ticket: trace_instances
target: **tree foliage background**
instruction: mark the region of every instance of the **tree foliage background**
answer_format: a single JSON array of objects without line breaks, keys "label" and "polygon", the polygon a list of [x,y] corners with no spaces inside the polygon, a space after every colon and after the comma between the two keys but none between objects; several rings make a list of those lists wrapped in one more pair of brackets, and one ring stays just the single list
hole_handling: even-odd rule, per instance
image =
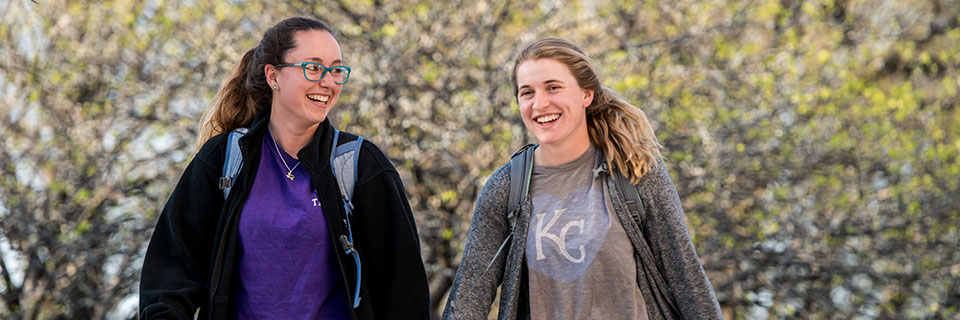
[{"label": "tree foliage background", "polygon": [[603,82],[646,112],[654,122],[684,206],[687,223],[727,318],[925,318],[960,319],[960,189],[960,2],[954,0],[606,1],[450,0],[218,1],[162,0],[52,1],[0,0],[0,290],[1,318],[133,318],[141,259],[158,212],[195,149],[196,123],[221,83],[269,26],[290,15],[318,16],[338,30],[346,62],[355,70],[332,116],[340,128],[362,134],[382,146],[401,172],[418,224],[435,310],[441,310],[463,247],[476,195],[488,176],[520,145],[533,140],[522,126],[508,77],[518,49],[539,38],[555,35],[578,42],[600,67]]}]

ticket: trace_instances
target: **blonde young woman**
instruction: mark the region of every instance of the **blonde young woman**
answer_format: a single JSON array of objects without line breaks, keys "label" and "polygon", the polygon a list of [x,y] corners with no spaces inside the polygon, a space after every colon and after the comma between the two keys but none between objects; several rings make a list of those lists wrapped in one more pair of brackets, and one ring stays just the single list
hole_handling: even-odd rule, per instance
[{"label": "blonde young woman", "polygon": [[[712,287],[703,270],[685,225],[679,196],[658,151],[660,146],[643,112],[623,100],[612,90],[602,87],[595,68],[579,48],[569,41],[551,38],[538,41],[526,48],[516,60],[511,78],[525,127],[540,141],[533,153],[533,169],[527,198],[515,220],[507,216],[512,164],[505,164],[491,176],[479,195],[462,259],[443,315],[443,319],[486,319],[500,287],[499,319],[721,319],[722,315]],[[645,210],[642,222],[632,218],[615,186],[614,174],[618,172],[627,178],[642,199]]]},{"label": "blonde young woman", "polygon": [[[298,17],[286,19],[266,31],[258,45],[245,53],[235,71],[221,89],[215,106],[203,121],[200,140],[202,147],[187,167],[159,217],[143,263],[140,292],[140,319],[240,319],[426,319],[429,315],[429,296],[416,227],[399,175],[385,155],[373,143],[361,140],[352,200],[352,216],[348,216],[329,159],[335,142],[358,141],[354,134],[336,132],[328,117],[351,74],[331,29],[315,19]],[[243,165],[226,198],[220,181],[229,145],[228,132],[241,127],[250,129],[238,142]]]}]

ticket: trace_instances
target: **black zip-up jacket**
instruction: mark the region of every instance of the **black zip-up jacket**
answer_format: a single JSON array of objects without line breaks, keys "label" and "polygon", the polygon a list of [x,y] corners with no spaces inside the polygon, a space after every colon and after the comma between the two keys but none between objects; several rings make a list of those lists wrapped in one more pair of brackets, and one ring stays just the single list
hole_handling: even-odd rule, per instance
[{"label": "black zip-up jacket", "polygon": [[[140,319],[192,319],[199,307],[199,319],[225,319],[233,317],[233,291],[237,278],[236,271],[239,245],[237,237],[239,216],[254,180],[260,159],[262,141],[270,114],[267,108],[255,118],[249,132],[239,141],[244,163],[228,198],[224,201],[220,184],[228,134],[220,134],[207,141],[185,170],[161,213],[144,259],[140,287]],[[351,220],[355,247],[361,258],[362,274],[359,307],[350,311],[353,319],[429,319],[429,297],[427,280],[420,254],[418,233],[399,175],[385,155],[371,142],[364,140],[358,163],[358,176],[352,201],[355,207]],[[298,154],[302,166],[306,168],[321,202],[342,275],[352,307],[357,269],[352,258],[346,254],[337,239],[347,233],[342,202],[329,160],[334,130],[328,119],[319,125],[314,137]],[[340,143],[354,140],[357,136],[343,132],[339,136]]]}]

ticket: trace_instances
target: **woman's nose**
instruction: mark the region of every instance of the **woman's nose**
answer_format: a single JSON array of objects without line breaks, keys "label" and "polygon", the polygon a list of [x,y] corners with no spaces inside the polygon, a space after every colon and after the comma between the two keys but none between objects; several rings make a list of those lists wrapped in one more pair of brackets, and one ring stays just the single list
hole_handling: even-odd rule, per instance
[{"label": "woman's nose", "polygon": [[323,76],[320,81],[320,85],[324,87],[331,87],[335,85],[335,81],[334,78],[335,78],[330,72],[326,72]]},{"label": "woman's nose", "polygon": [[536,92],[533,101],[533,109],[541,109],[549,105],[549,100],[545,94],[537,93]]}]

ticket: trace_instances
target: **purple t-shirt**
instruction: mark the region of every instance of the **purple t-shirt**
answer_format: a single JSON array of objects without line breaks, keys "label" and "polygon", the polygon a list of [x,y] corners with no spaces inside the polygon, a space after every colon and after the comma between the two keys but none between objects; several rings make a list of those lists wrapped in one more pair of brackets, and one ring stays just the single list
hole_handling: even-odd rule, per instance
[{"label": "purple t-shirt", "polygon": [[281,149],[279,153],[271,136],[268,132],[263,139],[260,162],[255,180],[239,220],[239,241],[241,246],[238,270],[239,283],[235,292],[237,319],[350,319],[348,301],[323,211],[307,170],[298,165],[292,173],[295,177],[293,181],[286,177],[287,171],[280,159],[282,155],[287,164],[292,167],[299,162]]}]

